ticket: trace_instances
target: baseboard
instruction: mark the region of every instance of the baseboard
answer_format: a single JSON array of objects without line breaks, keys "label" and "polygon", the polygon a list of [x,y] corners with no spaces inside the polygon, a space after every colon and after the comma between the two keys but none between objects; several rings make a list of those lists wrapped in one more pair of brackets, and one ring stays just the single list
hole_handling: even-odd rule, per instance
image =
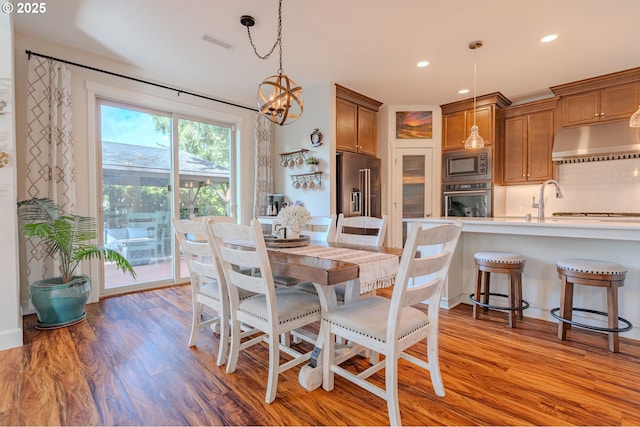
[{"label": "baseboard", "polygon": [[17,328],[0,332],[0,351],[12,348],[19,347],[23,346],[23,332],[22,328]]}]

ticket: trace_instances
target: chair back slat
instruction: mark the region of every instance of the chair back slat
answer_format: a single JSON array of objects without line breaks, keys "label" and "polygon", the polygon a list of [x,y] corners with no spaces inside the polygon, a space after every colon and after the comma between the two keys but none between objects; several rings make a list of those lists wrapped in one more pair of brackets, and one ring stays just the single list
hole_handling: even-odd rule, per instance
[{"label": "chair back slat", "polygon": [[[385,214],[380,218],[362,216],[356,217],[345,217],[342,213],[338,216],[337,223],[335,241],[345,243],[381,247],[383,244],[387,228],[388,218]],[[377,230],[377,234],[364,234],[372,230]]]}]

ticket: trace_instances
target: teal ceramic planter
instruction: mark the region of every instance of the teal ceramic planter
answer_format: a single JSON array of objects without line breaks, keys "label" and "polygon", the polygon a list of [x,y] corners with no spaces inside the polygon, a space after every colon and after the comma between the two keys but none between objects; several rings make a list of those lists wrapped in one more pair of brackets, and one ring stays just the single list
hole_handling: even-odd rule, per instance
[{"label": "teal ceramic planter", "polygon": [[90,294],[90,278],[87,276],[73,276],[71,281],[67,283],[63,283],[61,277],[40,280],[35,282],[30,285],[30,299],[36,311],[38,319],[36,324],[36,328],[41,329],[50,329],[64,327],[84,320],[86,316],[85,310],[85,306]]}]

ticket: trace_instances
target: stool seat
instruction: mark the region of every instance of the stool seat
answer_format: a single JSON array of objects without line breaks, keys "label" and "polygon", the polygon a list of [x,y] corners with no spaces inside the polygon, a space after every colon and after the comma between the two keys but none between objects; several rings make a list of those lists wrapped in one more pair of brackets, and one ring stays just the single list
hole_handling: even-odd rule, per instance
[{"label": "stool seat", "polygon": [[478,252],[474,254],[475,261],[498,263],[518,264],[526,262],[526,258],[520,254],[504,252]]},{"label": "stool seat", "polygon": [[[474,257],[477,269],[476,292],[469,297],[471,301],[474,305],[473,310],[473,317],[477,320],[479,312],[478,307],[482,307],[486,312],[488,309],[509,311],[509,327],[516,328],[516,318],[523,319],[523,310],[529,307],[529,302],[522,300],[522,275],[526,258],[520,254],[507,252],[475,252]],[[507,294],[503,294],[491,292],[490,287],[490,281],[491,273],[504,274],[508,275],[509,279],[509,286]],[[495,305],[489,303],[489,296],[508,298],[508,305]]]},{"label": "stool seat", "polygon": [[556,264],[557,268],[558,268],[574,272],[601,275],[622,275],[626,274],[627,270],[623,265],[612,262],[588,259],[574,258],[560,260]]},{"label": "stool seat", "polygon": [[[558,337],[562,340],[566,340],[568,330],[573,326],[585,329],[608,333],[609,351],[616,353],[619,352],[619,332],[629,331],[632,327],[630,322],[618,316],[618,288],[623,286],[627,271],[625,267],[614,262],[589,259],[571,258],[557,261],[556,265],[559,276],[562,282],[560,307],[551,310],[551,315],[558,320]],[[607,289],[607,312],[599,311],[585,308],[573,307],[573,301],[574,285],[580,285],[602,287]],[[607,317],[607,327],[601,327],[573,321],[573,311],[585,312]],[[620,327],[618,322],[622,322],[624,326]]]}]

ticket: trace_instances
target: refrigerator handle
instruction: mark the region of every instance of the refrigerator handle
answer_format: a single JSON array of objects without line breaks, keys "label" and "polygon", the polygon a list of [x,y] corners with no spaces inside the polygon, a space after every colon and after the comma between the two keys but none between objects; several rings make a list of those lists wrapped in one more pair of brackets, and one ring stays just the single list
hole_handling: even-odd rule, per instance
[{"label": "refrigerator handle", "polygon": [[364,194],[363,212],[363,216],[371,216],[371,170],[369,168],[360,170],[361,176],[362,181],[363,181],[362,185],[362,189]]}]

